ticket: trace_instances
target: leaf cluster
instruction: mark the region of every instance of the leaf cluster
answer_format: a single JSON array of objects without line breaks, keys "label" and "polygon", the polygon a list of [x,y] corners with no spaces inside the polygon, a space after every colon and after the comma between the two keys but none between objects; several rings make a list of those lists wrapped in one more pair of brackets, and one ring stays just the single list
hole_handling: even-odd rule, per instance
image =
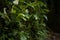
[{"label": "leaf cluster", "polygon": [[[33,0],[13,0],[13,1],[12,0],[11,1],[7,1],[9,4],[5,4],[5,5],[8,5],[9,7],[10,8],[9,11],[7,12],[7,8],[3,8],[3,12],[0,12],[0,17],[1,17],[1,20],[0,21],[1,21],[0,23],[0,40],[45,40],[46,37],[47,37],[47,30],[46,30],[46,24],[44,23],[44,18],[46,18],[45,14],[48,12],[47,7],[45,3],[39,0],[34,0],[34,1]],[[9,5],[12,5],[12,7],[10,8],[10,6]],[[2,22],[3,21],[3,23]],[[11,2],[12,1],[12,2]],[[2,21],[1,20],[2,20]]]}]

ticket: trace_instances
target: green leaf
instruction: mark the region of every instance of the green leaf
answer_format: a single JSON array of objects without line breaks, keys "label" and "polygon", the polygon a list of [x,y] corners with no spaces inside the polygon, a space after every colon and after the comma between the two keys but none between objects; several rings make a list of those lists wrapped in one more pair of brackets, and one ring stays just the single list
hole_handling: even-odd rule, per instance
[{"label": "green leaf", "polygon": [[27,21],[26,17],[27,16],[22,13],[19,13],[17,17],[19,19],[24,19],[22,20]]},{"label": "green leaf", "polygon": [[20,16],[24,17],[26,16],[22,13],[20,13],[19,12],[18,17],[22,17]]},{"label": "green leaf", "polygon": [[36,15],[34,15],[36,21],[37,19],[38,21],[38,16]]},{"label": "green leaf", "polygon": [[26,8],[25,13],[29,13],[28,8],[27,10]]},{"label": "green leaf", "polygon": [[15,11],[12,7],[11,13],[16,13],[16,9]]},{"label": "green leaf", "polygon": [[21,31],[20,34],[20,39],[23,40],[27,40],[26,33],[25,35],[24,31]]},{"label": "green leaf", "polygon": [[24,2],[24,0],[20,0],[19,2]]},{"label": "green leaf", "polygon": [[4,14],[0,12],[0,16],[2,16]]},{"label": "green leaf", "polygon": [[23,17],[21,18],[25,21],[27,21],[27,19]]}]

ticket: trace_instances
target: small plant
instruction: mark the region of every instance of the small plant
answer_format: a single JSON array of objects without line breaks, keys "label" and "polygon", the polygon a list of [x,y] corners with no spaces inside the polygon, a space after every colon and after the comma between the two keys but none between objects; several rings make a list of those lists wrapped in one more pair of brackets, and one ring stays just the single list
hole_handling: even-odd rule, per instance
[{"label": "small plant", "polygon": [[[46,18],[45,14],[48,12],[46,4],[44,2],[37,0],[32,1],[34,0],[15,0],[11,2],[9,1],[8,0],[8,4],[5,5],[8,5],[10,9],[8,11],[7,8],[2,8],[4,9],[2,13],[1,11],[0,13],[1,18],[5,19],[3,21],[5,22],[1,23],[0,24],[0,40],[45,40],[45,39],[47,36],[46,24],[44,22],[44,18]],[[12,5],[11,9],[10,7],[9,4],[10,5]],[[3,23],[4,23],[4,24],[3,25]]]}]

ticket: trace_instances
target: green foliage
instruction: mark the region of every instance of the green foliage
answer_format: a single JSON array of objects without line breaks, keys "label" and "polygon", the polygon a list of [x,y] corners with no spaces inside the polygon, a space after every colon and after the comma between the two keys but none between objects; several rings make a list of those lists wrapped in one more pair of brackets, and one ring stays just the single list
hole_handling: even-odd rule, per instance
[{"label": "green foliage", "polygon": [[[12,7],[9,12],[5,12],[8,10],[5,8],[4,7],[4,11],[2,14],[0,11],[0,15],[5,21],[5,25],[3,24],[5,26],[1,26],[0,29],[1,33],[0,36],[0,40],[45,40],[45,39],[47,36],[46,24],[44,22],[44,18],[46,18],[46,16],[43,16],[48,12],[46,4],[44,2],[37,0],[32,1],[34,0],[26,0],[28,1],[24,0],[14,0],[12,4],[9,0],[8,3],[10,3],[5,5],[12,5]],[[9,8],[10,8],[10,7],[9,6]],[[1,25],[1,24],[0,23],[0,25]]]}]

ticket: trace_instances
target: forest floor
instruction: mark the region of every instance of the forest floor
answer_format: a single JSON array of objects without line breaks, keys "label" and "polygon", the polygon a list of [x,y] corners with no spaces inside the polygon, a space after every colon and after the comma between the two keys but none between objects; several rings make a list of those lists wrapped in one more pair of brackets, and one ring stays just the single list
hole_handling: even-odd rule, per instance
[{"label": "forest floor", "polygon": [[48,40],[60,40],[60,33],[52,33],[54,34],[50,34],[50,38],[49,36]]}]

